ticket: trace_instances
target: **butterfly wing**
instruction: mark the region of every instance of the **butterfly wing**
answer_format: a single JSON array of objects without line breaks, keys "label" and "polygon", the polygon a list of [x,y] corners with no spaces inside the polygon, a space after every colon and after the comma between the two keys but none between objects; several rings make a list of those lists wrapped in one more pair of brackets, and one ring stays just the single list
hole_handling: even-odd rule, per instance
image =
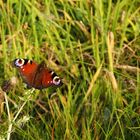
[{"label": "butterfly wing", "polygon": [[15,67],[18,69],[23,80],[28,86],[28,87],[32,87],[33,85],[33,81],[35,73],[38,67],[38,64],[33,61],[26,59],[15,59],[13,62]]},{"label": "butterfly wing", "polygon": [[34,85],[34,87],[39,89],[46,88],[50,86],[58,86],[63,83],[61,81],[60,79],[53,71],[48,69],[45,64],[44,61],[40,64],[39,64],[36,72],[33,85]]}]

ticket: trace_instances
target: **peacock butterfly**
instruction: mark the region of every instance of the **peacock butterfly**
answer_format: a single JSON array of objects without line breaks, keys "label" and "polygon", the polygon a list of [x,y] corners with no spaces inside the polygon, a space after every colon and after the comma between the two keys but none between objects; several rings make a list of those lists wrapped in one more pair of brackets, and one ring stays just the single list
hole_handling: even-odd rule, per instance
[{"label": "peacock butterfly", "polygon": [[22,75],[23,80],[27,85],[30,89],[32,87],[37,89],[41,89],[46,88],[52,86],[58,86],[62,85],[62,83],[61,79],[57,76],[55,72],[47,68],[44,62],[44,60],[42,63],[38,64],[35,62],[31,60],[27,59],[22,59],[18,58],[13,61],[14,66],[19,70],[21,77]]}]

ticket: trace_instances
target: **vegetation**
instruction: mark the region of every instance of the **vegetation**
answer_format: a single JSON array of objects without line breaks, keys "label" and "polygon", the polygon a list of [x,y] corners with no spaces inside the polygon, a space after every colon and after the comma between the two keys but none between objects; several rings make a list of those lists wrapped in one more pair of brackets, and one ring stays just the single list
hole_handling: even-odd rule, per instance
[{"label": "vegetation", "polygon": [[[133,140],[140,139],[140,76],[139,72],[140,58],[140,0],[120,0],[116,1],[110,0],[71,0],[67,1],[61,0],[10,0],[0,1],[0,84],[1,88],[0,95],[0,139],[15,140],[63,140],[105,140]],[[12,67],[11,62],[16,58],[29,58],[39,63],[44,60],[49,68],[53,69],[62,79],[64,84],[58,88],[51,87],[41,91],[36,89],[27,89],[25,84],[22,81],[16,70]]]}]

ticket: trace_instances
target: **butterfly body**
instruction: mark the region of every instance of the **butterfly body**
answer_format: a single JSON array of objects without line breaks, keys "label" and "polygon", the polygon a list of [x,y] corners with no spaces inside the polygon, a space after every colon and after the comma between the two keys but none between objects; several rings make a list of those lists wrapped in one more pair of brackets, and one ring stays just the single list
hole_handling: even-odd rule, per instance
[{"label": "butterfly body", "polygon": [[41,64],[37,64],[37,63],[31,60],[25,59],[15,59],[13,62],[15,67],[19,70],[20,74],[22,77],[24,81],[28,86],[29,87],[33,87],[37,89],[41,89],[46,88],[52,86],[60,86],[62,83],[61,79],[52,71],[47,68],[44,63],[43,61]]}]

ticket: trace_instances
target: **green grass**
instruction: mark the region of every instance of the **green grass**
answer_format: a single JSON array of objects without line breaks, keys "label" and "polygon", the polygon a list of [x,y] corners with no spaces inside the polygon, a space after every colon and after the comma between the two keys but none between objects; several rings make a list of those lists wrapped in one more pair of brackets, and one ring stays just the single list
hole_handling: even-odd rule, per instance
[{"label": "green grass", "polygon": [[[139,0],[124,0],[112,1],[100,0],[90,1],[78,0],[64,1],[46,0],[42,1],[38,0],[34,0],[30,1],[26,0],[19,1],[15,0],[0,1],[0,87],[5,81],[5,92],[0,89],[0,139],[15,140],[64,140],[131,140],[140,139],[140,76],[139,72],[140,60],[140,4]],[[39,63],[44,60],[48,66],[54,70],[63,80],[63,86],[56,88],[49,88],[42,91],[27,88],[18,75],[17,71],[12,66],[10,62],[16,58],[29,58]],[[15,85],[6,83],[15,76],[17,81]]]}]

